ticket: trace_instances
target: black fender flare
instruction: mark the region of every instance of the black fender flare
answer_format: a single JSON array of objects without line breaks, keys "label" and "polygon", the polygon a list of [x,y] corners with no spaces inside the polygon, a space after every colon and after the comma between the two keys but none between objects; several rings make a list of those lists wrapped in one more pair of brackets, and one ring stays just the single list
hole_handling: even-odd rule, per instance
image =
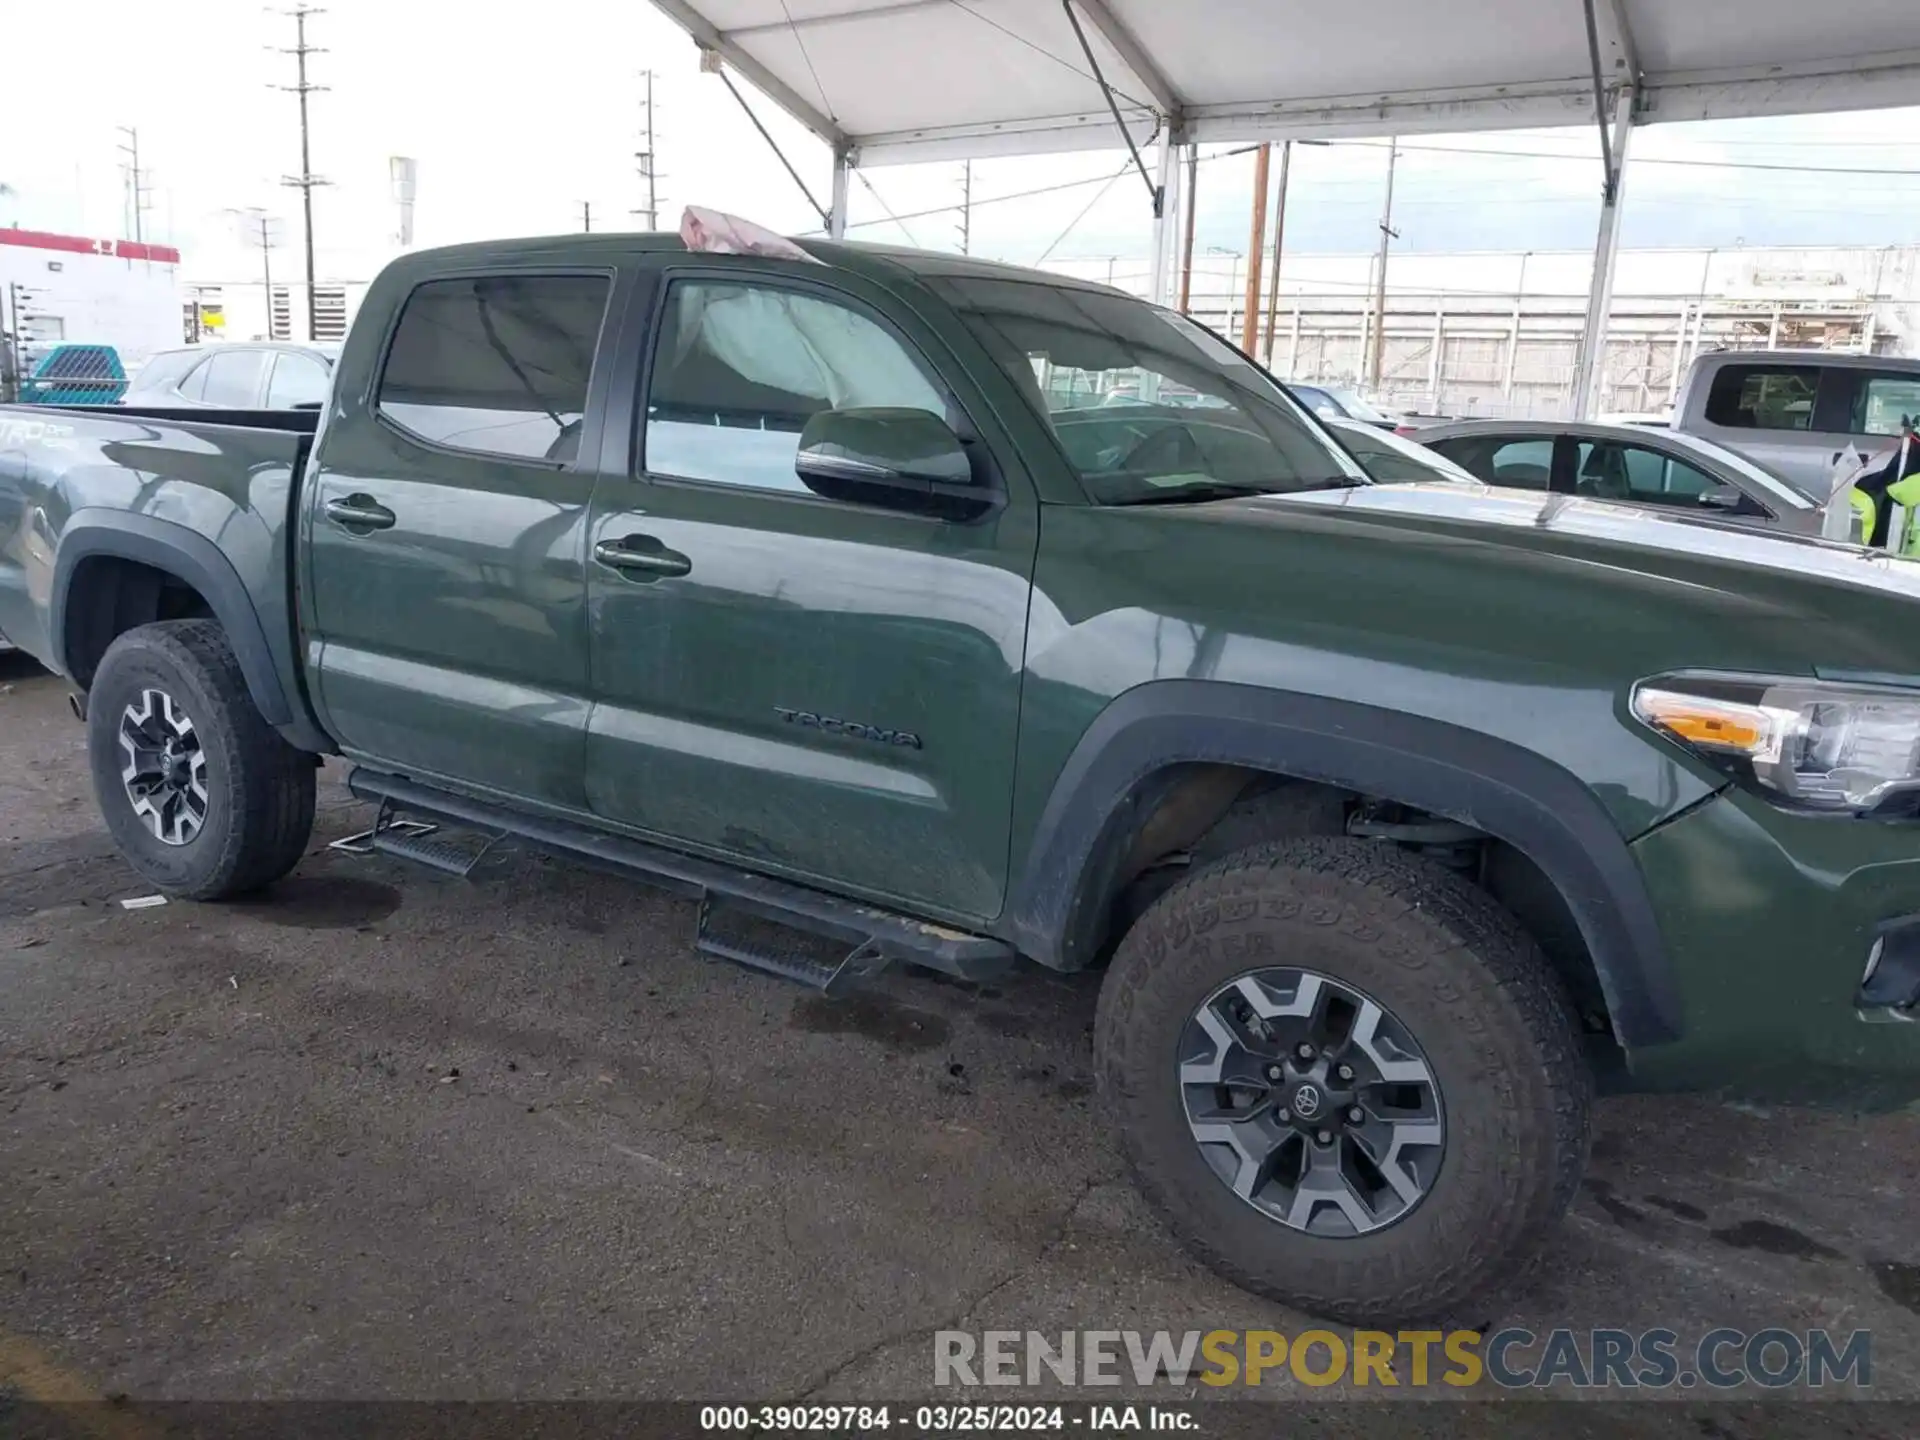
[{"label": "black fender flare", "polygon": [[56,557],[49,615],[49,641],[58,670],[67,675],[74,673],[66,655],[67,609],[73,578],[82,560],[103,557],[126,559],[162,571],[193,587],[207,601],[233,648],[254,703],[267,723],[280,728],[296,724],[296,716],[277,673],[263,624],[245,586],[230,561],[210,539],[184,526],[141,513],[95,509],[77,510],[61,532]]},{"label": "black fender flare", "polygon": [[1080,969],[1106,936],[1108,894],[1128,836],[1160,796],[1156,779],[1191,763],[1232,764],[1323,783],[1397,802],[1465,823],[1516,846],[1536,863],[1566,899],[1592,957],[1618,1040],[1629,1049],[1679,1039],[1685,1025],[1679,989],[1643,877],[1623,835],[1592,791],[1574,775],[1533,751],[1447,723],[1357,703],[1219,682],[1168,680],[1144,683],[1118,697],[1091,723],[1060,772],[1035,831],[1027,865],[1015,881],[1002,928],[1023,954],[1055,969]]}]

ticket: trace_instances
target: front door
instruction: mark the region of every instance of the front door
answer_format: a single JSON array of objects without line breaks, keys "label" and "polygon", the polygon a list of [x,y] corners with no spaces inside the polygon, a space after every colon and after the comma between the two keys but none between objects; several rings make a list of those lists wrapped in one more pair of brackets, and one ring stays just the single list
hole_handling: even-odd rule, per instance
[{"label": "front door", "polygon": [[612,286],[607,274],[504,273],[429,280],[408,295],[371,397],[348,397],[318,442],[322,466],[307,498],[308,631],[322,718],[348,753],[393,770],[551,805],[583,808],[582,755],[586,716],[585,526],[599,439],[586,428],[589,382]]},{"label": "front door", "polygon": [[[644,463],[603,478],[593,500],[590,538],[588,577],[595,704],[587,741],[587,798],[601,816],[760,869],[811,878],[964,921],[998,914],[1006,875],[1015,742],[1038,512],[1023,475],[1003,473],[990,456],[1008,447],[977,427],[984,414],[952,358],[923,324],[877,289],[840,275],[830,285],[799,264],[747,259],[686,264],[657,293],[638,439]],[[970,446],[977,483],[1005,500],[961,521],[814,495],[794,473],[801,426],[817,411],[876,406],[919,408],[944,417]]]}]

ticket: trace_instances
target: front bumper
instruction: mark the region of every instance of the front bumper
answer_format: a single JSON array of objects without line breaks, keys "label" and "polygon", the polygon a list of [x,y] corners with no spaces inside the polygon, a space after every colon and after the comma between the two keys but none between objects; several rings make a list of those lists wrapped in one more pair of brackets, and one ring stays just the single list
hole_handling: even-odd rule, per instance
[{"label": "front bumper", "polygon": [[[1644,837],[1633,846],[1656,911],[1682,1000],[1685,1030],[1680,1041],[1636,1051],[1628,1059],[1635,1080],[1648,1088],[1709,1090],[1759,1099],[1831,1102],[1883,1109],[1920,1098],[1920,823],[1794,815],[1734,788]],[[1870,982],[1865,971],[1878,941],[1881,961]]]}]

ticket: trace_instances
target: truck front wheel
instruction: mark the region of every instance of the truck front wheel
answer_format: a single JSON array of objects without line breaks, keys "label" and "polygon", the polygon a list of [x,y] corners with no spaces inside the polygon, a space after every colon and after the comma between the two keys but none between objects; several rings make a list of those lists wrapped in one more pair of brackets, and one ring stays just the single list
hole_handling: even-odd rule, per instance
[{"label": "truck front wheel", "polygon": [[1292,840],[1239,852],[1197,873],[1159,899],[1122,941],[1101,995],[1096,1032],[1097,1078],[1143,1192],[1175,1234],[1208,1265],[1239,1285],[1314,1314],[1357,1324],[1437,1324],[1511,1281],[1570,1203],[1586,1157],[1591,1080],[1555,977],[1516,921],[1490,897],[1448,871],[1376,842],[1345,839]]},{"label": "truck front wheel", "polygon": [[257,712],[226,634],[214,620],[193,619],[144,625],[118,636],[101,660],[89,693],[87,712],[89,758],[99,805],[118,849],[139,875],[166,894],[209,901],[255,890],[287,874],[303,855],[314,821],[316,779],[313,757],[291,747]]}]

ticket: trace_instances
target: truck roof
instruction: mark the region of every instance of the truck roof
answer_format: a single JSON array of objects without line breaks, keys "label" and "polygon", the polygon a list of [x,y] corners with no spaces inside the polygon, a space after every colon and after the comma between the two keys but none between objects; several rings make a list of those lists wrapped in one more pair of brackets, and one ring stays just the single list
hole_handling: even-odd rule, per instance
[{"label": "truck roof", "polygon": [[1728,364],[1801,364],[1840,368],[1869,368],[1887,370],[1920,372],[1920,359],[1902,356],[1820,350],[1779,348],[1775,349],[1709,351],[1701,354],[1694,363],[1703,368]]},{"label": "truck roof", "polygon": [[[677,232],[606,232],[495,239],[413,251],[393,262],[394,267],[412,271],[542,260],[579,264],[607,260],[636,252],[685,252],[685,247]],[[917,277],[968,278],[1037,281],[1068,288],[1110,294],[1125,293],[1107,285],[1021,266],[950,253],[871,243],[796,237],[795,242],[826,265],[869,275],[908,273]]]}]

